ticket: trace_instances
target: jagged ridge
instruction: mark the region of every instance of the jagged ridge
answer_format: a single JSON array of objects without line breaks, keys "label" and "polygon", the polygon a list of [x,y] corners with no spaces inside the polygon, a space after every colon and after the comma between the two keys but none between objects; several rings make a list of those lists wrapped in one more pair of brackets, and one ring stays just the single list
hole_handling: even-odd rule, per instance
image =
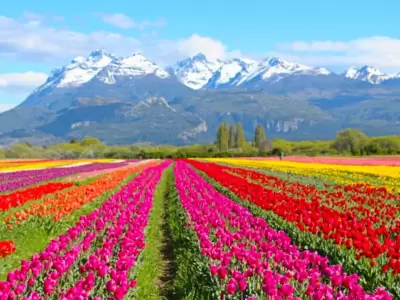
[{"label": "jagged ridge", "polygon": [[[161,79],[167,79],[173,75],[184,85],[194,90],[198,90],[203,88],[212,89],[231,87],[248,87],[259,82],[270,83],[275,83],[282,79],[292,75],[315,76],[326,76],[334,74],[326,69],[308,66],[284,60],[278,57],[269,57],[259,61],[243,58],[236,58],[225,61],[218,59],[210,59],[201,53],[181,61],[170,67],[164,68],[152,62],[139,53],[124,57],[119,57],[97,48],[87,58],[77,57],[68,64],[60,68],[53,70],[45,84],[36,89],[31,95],[39,93],[47,89],[62,88],[74,88],[79,87],[95,79],[105,84],[115,84],[120,80],[129,79],[140,76],[153,75]],[[374,84],[379,84],[390,79],[400,78],[400,73],[389,75],[372,66],[364,66],[360,68],[352,67],[339,75],[351,79],[364,81]]]}]

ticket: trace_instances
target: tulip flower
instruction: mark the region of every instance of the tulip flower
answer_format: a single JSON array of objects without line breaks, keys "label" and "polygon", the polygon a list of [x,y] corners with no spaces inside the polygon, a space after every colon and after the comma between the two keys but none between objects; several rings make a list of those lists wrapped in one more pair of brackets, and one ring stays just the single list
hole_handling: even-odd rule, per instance
[{"label": "tulip flower", "polygon": [[[145,237],[144,233],[151,209],[155,191],[164,169],[169,165],[171,161],[167,161],[147,168],[99,207],[87,215],[80,217],[77,223],[63,234],[49,242],[46,248],[41,252],[32,256],[30,260],[23,261],[19,269],[9,272],[6,281],[0,281],[0,298],[14,299],[17,294],[30,295],[28,299],[51,297],[62,299],[87,299],[90,294],[97,298],[96,293],[100,291],[106,298],[123,299],[129,290],[136,287],[136,281],[129,275],[131,270],[135,265],[136,259],[145,246],[144,241]],[[71,281],[67,287],[64,279],[69,277]],[[33,290],[39,282],[44,282],[37,290]]]},{"label": "tulip flower", "polygon": [[349,275],[343,272],[343,267],[339,265],[330,265],[327,258],[320,256],[317,252],[303,251],[297,248],[283,231],[277,231],[271,228],[263,219],[253,216],[248,210],[219,193],[186,163],[182,161],[177,161],[174,171],[175,177],[175,185],[182,205],[191,221],[192,227],[198,237],[202,254],[208,258],[211,275],[219,278],[221,285],[221,294],[232,299],[240,299],[244,296],[265,298],[267,296],[276,299],[333,299],[339,284],[343,279],[343,284],[340,288],[344,295],[352,299],[392,299],[391,295],[382,289],[370,294],[364,291],[358,283],[360,277],[356,274]]},{"label": "tulip flower", "polygon": [[[67,176],[72,174],[88,172],[96,170],[104,170],[123,166],[128,164],[125,160],[124,162],[112,163],[97,163],[87,164],[79,166],[63,167],[57,167],[44,169],[24,171],[11,172],[5,173],[0,173],[0,192],[9,191],[24,187],[30,185],[36,184],[42,181],[48,181],[55,178]],[[0,210],[1,208],[1,199],[0,201]]]}]

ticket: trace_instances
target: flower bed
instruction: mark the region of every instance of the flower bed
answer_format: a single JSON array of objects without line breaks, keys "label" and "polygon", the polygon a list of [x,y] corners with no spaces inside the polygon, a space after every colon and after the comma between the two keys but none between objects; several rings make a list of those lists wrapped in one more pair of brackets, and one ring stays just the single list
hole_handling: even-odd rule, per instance
[{"label": "flower bed", "polygon": [[183,207],[188,212],[189,225],[193,227],[199,239],[202,254],[208,257],[210,264],[210,272],[216,278],[221,291],[221,298],[234,299],[259,299],[267,297],[277,297],[288,299],[386,299],[392,298],[384,289],[380,288],[373,294],[367,294],[359,284],[357,274],[345,274],[341,265],[330,265],[327,258],[310,251],[300,251],[283,231],[277,231],[269,227],[263,219],[255,217],[247,210],[214,190],[212,186],[204,181],[196,172],[183,162],[178,162],[175,171],[176,185]]},{"label": "flower bed", "polygon": [[164,169],[169,165],[168,161],[161,164],[147,169],[98,208],[88,215],[81,217],[79,221],[64,234],[52,240],[44,250],[30,259],[21,262],[21,267],[9,273],[6,281],[0,282],[0,297],[35,299],[51,298],[64,299],[83,299],[100,297],[116,299],[121,299],[135,287],[135,282],[132,271],[136,258],[144,247],[144,230],[146,226],[156,186]]}]

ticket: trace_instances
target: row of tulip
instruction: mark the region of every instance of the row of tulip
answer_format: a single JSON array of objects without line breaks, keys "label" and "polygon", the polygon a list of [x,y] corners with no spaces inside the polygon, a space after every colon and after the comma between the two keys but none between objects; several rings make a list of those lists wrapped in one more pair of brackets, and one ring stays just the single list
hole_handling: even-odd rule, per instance
[{"label": "row of tulip", "polygon": [[[284,159],[287,161],[299,162],[310,163],[326,164],[343,165],[366,166],[400,166],[400,157],[356,157],[358,158],[352,157],[318,157],[296,156],[290,156]],[[278,160],[274,157],[267,158],[246,158],[244,159],[265,160]]]},{"label": "row of tulip", "polygon": [[[98,205],[92,202],[103,197],[103,196],[116,189],[132,175],[149,166],[154,165],[151,161],[145,161],[140,164],[114,171],[107,175],[102,175],[94,181],[83,183],[82,185],[59,191],[54,194],[49,194],[36,202],[34,193],[30,199],[27,195],[24,207],[17,207],[16,209],[5,211],[1,214],[1,221],[6,224],[0,226],[0,230],[4,232],[5,236],[15,243],[13,253],[17,248],[16,257],[13,256],[3,263],[7,264],[2,270],[0,267],[0,275],[13,268],[18,261],[17,257],[29,255],[32,253],[29,243],[25,242],[25,239],[30,237],[29,233],[36,234],[35,228],[39,226],[38,230],[44,226],[47,230],[61,232],[65,227],[61,224],[53,223],[69,215],[67,222],[74,219],[73,215],[75,211],[79,211],[82,206],[86,206],[81,213],[88,213]],[[44,233],[45,235],[39,237],[39,243],[45,246],[46,240],[42,244],[41,239],[48,234]],[[4,258],[12,253],[8,251]]]},{"label": "row of tulip", "polygon": [[[292,197],[269,190],[258,184],[219,170],[220,165],[210,164],[199,164],[193,161],[189,161],[201,174],[221,192],[248,208],[254,214],[264,218],[276,229],[284,230],[296,244],[305,249],[314,249],[328,257],[332,262],[342,264],[348,273],[356,273],[360,275],[362,285],[370,291],[379,286],[385,286],[395,297],[400,297],[400,284],[398,270],[398,260],[396,256],[399,252],[395,246],[388,245],[388,239],[380,239],[372,241],[367,237],[371,229],[359,226],[358,218],[351,220],[340,217],[338,212],[334,210],[328,213],[329,207],[325,208],[315,201],[308,203],[306,199]],[[370,249],[369,255],[383,249],[382,245],[386,245],[387,252],[374,259],[369,258],[360,254],[361,250]],[[312,232],[302,221],[302,217],[309,217],[313,223],[317,225],[316,231]],[[333,235],[339,235],[342,241],[351,239],[353,243],[350,247],[345,243],[339,245]],[[392,234],[388,233],[393,244],[399,244],[395,239],[398,234]],[[378,234],[380,229],[374,228],[374,233]],[[321,207],[325,209],[317,211]],[[331,227],[332,233],[328,231]]]},{"label": "row of tulip", "polygon": [[1,161],[0,164],[0,172],[12,172],[22,170],[36,169],[53,167],[72,164],[75,161],[71,160],[24,160],[14,161],[10,160],[12,161]]},{"label": "row of tulip", "polygon": [[73,186],[73,183],[69,182],[65,183],[55,183],[51,182],[47,183],[22,190],[13,192],[8,194],[0,195],[0,211],[6,211],[12,208],[18,207],[23,205],[27,202],[39,199],[46,195],[54,193]]},{"label": "row of tulip", "polygon": [[107,191],[115,188],[129,175],[142,170],[150,166],[154,166],[160,163],[157,161],[148,161],[150,162],[114,171],[98,178],[95,181],[63,191],[61,191],[48,197],[43,198],[41,202],[27,202],[24,208],[10,214],[5,218],[4,222],[11,224],[18,224],[34,216],[42,217],[51,215],[56,222],[66,215],[71,214],[74,210],[78,209],[85,204],[92,201]]},{"label": "row of tulip", "polygon": [[[373,207],[369,214],[366,208],[361,211],[368,215],[363,216],[355,211],[346,211],[346,198],[335,200],[336,206],[342,205],[340,209],[324,204],[317,196],[308,201],[306,194],[312,190],[307,188],[297,198],[288,195],[286,190],[274,190],[267,188],[260,184],[249,181],[245,178],[230,174],[235,172],[235,168],[208,163],[203,163],[191,161],[191,164],[237,194],[242,198],[250,201],[265,209],[273,212],[287,221],[293,223],[303,231],[320,235],[324,238],[332,240],[338,244],[355,250],[358,258],[365,257],[371,259],[371,268],[377,263],[385,272],[391,269],[394,274],[400,273],[400,227],[400,223],[396,215],[396,210],[389,206],[382,207],[381,220],[373,216],[373,210],[379,211],[379,207]],[[245,177],[261,177],[266,176],[253,171],[242,170],[241,174]],[[356,196],[352,200],[357,203],[360,199]],[[385,225],[388,219],[390,225]],[[364,205],[359,205],[360,210]],[[341,195],[337,192],[336,196]]]},{"label": "row of tulip", "polygon": [[117,159],[61,159],[63,160],[57,159],[50,159],[48,160],[22,160],[16,161],[14,160],[0,161],[0,174],[5,174],[9,172],[33,170],[44,169],[48,168],[57,167],[69,166],[80,164],[88,164],[93,162],[102,163],[106,163],[118,161]]},{"label": "row of tulip", "polygon": [[320,178],[326,181],[333,181],[342,184],[367,183],[376,187],[385,187],[390,190],[394,189],[399,192],[400,180],[400,168],[392,166],[370,166],[338,165],[318,163],[304,163],[289,161],[238,159],[232,159],[217,158],[213,159],[207,159],[207,161],[219,163],[225,163],[242,167],[249,167],[268,170],[275,172],[279,172],[287,174],[295,174]]},{"label": "row of tulip", "polygon": [[138,255],[145,246],[144,233],[152,203],[155,190],[163,171],[171,163],[167,161],[148,168],[98,208],[85,216],[81,216],[78,222],[65,233],[50,242],[44,250],[30,259],[22,261],[20,268],[9,273],[6,281],[0,282],[0,299],[89,299],[122,299],[126,297],[131,298],[132,290],[136,284],[133,269]]},{"label": "row of tulip", "polygon": [[256,163],[260,166],[270,166],[287,167],[297,169],[297,170],[302,169],[320,171],[324,172],[331,171],[344,171],[352,173],[357,173],[387,177],[400,178],[400,168],[395,167],[391,166],[375,166],[371,167],[359,165],[348,165],[332,164],[314,163],[296,162],[290,161],[268,160],[244,160],[237,160],[237,162],[244,163]]},{"label": "row of tulip", "polygon": [[0,192],[10,191],[31,185],[33,185],[43,181],[48,181],[57,178],[67,176],[73,174],[92,171],[97,170],[102,170],[124,166],[128,163],[124,161],[125,162],[111,163],[99,163],[87,164],[79,166],[64,167],[64,168],[59,167],[29,171],[21,171],[17,172],[7,173],[0,175]]},{"label": "row of tulip", "polygon": [[[84,163],[75,163],[71,162],[67,163],[58,163],[54,162],[54,165],[51,165],[46,168],[41,168],[33,169],[26,167],[26,169],[23,169],[23,165],[19,167],[22,169],[8,172],[0,172],[0,179],[3,181],[13,181],[23,177],[24,178],[32,177],[43,174],[47,171],[57,170],[61,170],[64,168],[74,168],[82,166],[91,165],[92,163],[88,162]],[[97,164],[107,164],[105,163],[98,163],[97,161]],[[95,161],[93,164],[96,164]]]},{"label": "row of tulip", "polygon": [[366,219],[371,222],[370,227],[378,227],[384,225],[391,232],[395,233],[400,232],[400,221],[397,217],[397,213],[400,209],[400,194],[395,194],[388,191],[385,187],[378,188],[362,183],[347,185],[337,185],[332,187],[326,184],[324,190],[315,186],[294,181],[283,180],[278,177],[240,168],[227,167],[222,169],[222,171],[245,178],[250,181],[258,183],[269,189],[282,192],[291,196],[298,198],[304,198],[311,202],[315,201],[334,209],[351,213],[362,219]]},{"label": "row of tulip", "polygon": [[10,160],[11,161],[4,160],[0,160],[0,173],[2,170],[6,170],[12,167],[18,167],[18,168],[25,165],[36,163],[40,162],[41,161],[29,160],[26,161],[22,160],[18,161]]},{"label": "row of tulip", "polygon": [[382,288],[371,294],[366,293],[359,284],[357,274],[345,274],[341,265],[330,265],[327,258],[321,256],[316,252],[302,251],[292,244],[290,238],[282,231],[277,231],[268,226],[264,219],[255,217],[246,209],[219,193],[184,162],[178,161],[175,170],[176,186],[182,204],[188,215],[188,225],[193,227],[199,239],[202,254],[208,258],[210,263],[210,271],[221,291],[221,299],[261,299],[267,297],[275,299],[392,299],[391,295]]}]

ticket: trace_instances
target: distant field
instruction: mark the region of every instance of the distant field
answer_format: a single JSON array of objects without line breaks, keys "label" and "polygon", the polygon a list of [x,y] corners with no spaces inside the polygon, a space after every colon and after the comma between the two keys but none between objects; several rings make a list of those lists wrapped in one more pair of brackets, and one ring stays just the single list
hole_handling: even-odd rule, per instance
[{"label": "distant field", "polygon": [[[293,156],[284,157],[285,162],[286,161],[300,162],[309,163],[337,164],[350,165],[354,165],[377,166],[400,166],[400,156],[391,156],[361,157],[315,157]],[[244,158],[242,159],[263,160],[280,160],[276,157],[259,157],[257,158]]]}]

